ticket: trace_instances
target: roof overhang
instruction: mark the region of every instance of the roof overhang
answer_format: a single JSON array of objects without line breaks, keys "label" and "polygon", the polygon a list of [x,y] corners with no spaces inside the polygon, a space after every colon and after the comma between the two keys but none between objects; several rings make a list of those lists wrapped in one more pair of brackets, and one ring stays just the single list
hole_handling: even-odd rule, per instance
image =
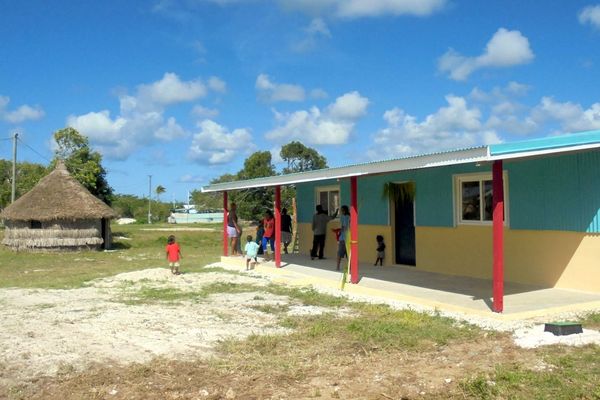
[{"label": "roof overhang", "polygon": [[341,179],[356,176],[374,175],[402,171],[472,163],[492,162],[496,160],[515,160],[593,150],[600,148],[600,130],[507,143],[409,157],[397,159],[379,161],[284,175],[280,175],[255,179],[212,184],[202,188],[202,192],[215,192],[277,186],[319,181],[331,179]]},{"label": "roof overhang", "polygon": [[355,176],[373,175],[398,171],[418,169],[485,161],[489,158],[488,147],[479,147],[469,149],[389,160],[344,166],[284,175],[280,175],[241,181],[218,183],[203,187],[201,192],[214,192],[276,186],[281,185],[292,185],[298,183],[347,178]]}]

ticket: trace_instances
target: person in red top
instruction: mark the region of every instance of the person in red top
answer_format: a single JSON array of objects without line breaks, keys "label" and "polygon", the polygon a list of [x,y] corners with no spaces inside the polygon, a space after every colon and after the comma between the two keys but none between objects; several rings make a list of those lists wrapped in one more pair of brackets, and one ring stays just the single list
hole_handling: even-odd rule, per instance
[{"label": "person in red top", "polygon": [[264,231],[262,241],[262,245],[265,256],[265,260],[269,258],[267,245],[270,243],[271,250],[274,254],[275,248],[274,249],[275,236],[275,222],[273,214],[269,209],[265,213],[263,221]]},{"label": "person in red top", "polygon": [[174,234],[168,237],[168,243],[166,246],[166,257],[169,263],[169,266],[173,274],[178,275],[180,274],[179,269],[180,264],[179,261],[182,257],[180,247],[178,243],[176,243]]}]

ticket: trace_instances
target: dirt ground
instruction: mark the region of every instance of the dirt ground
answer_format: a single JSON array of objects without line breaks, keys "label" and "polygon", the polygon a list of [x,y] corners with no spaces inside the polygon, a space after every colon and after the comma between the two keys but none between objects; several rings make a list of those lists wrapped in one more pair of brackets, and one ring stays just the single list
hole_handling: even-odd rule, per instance
[{"label": "dirt ground", "polygon": [[[68,290],[0,289],[0,312],[3,320],[0,335],[0,398],[79,399],[85,398],[144,399],[254,399],[349,398],[364,399],[443,398],[447,393],[456,392],[458,381],[476,372],[491,371],[496,363],[525,362],[535,368],[539,362],[534,353],[516,348],[509,334],[483,334],[475,340],[434,347],[421,351],[386,350],[339,344],[335,348],[315,343],[311,348],[289,354],[289,364],[285,360],[258,368],[256,355],[232,354],[215,351],[219,343],[229,338],[241,339],[254,335],[284,334],[290,330],[280,325],[278,314],[261,311],[261,307],[285,307],[285,315],[313,315],[327,312],[343,314],[345,310],[302,305],[290,298],[261,291],[259,287],[270,283],[264,278],[215,272],[172,276],[166,269],[152,269],[127,273],[94,281],[87,287]],[[128,294],[150,287],[155,289],[168,288],[191,292],[215,282],[257,285],[257,291],[240,293],[215,293],[200,301],[128,303]]]}]

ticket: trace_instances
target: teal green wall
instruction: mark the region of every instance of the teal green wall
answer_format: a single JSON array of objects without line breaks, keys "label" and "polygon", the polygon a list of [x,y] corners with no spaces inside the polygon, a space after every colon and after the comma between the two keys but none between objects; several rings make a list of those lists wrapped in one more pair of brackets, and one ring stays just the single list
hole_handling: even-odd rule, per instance
[{"label": "teal green wall", "polygon": [[574,231],[595,233],[600,232],[600,151],[558,156],[508,163],[505,168],[509,171],[509,190],[510,224],[512,229],[529,229]]},{"label": "teal green wall", "polygon": [[[510,229],[577,231],[581,232],[600,233],[600,150],[559,156],[551,156],[523,161],[505,161],[504,168],[508,173],[508,200],[510,224]],[[491,172],[491,165],[476,167],[473,163],[446,167],[433,168],[358,178],[359,223],[373,225],[389,225],[389,209],[387,200],[382,197],[383,185],[387,182],[413,181],[416,185],[416,226],[452,227],[454,223],[453,206],[453,175],[466,173]],[[339,181],[333,180],[297,185],[298,207],[298,222],[310,222],[314,213],[315,201],[315,187],[340,184],[342,204],[349,204],[349,178]]]},{"label": "teal green wall", "polygon": [[[416,185],[416,221],[418,226],[438,226],[449,227],[453,226],[453,174],[478,172],[483,170],[473,165],[462,165],[442,168],[415,170],[389,174],[363,177],[358,177],[358,190],[359,220],[360,224],[379,225],[389,225],[389,211],[388,200],[383,197],[383,185],[387,182],[400,182],[413,181]],[[349,179],[344,179],[339,181],[335,180],[297,184],[298,222],[310,222],[314,213],[315,201],[315,191],[317,187],[339,184],[342,204],[350,205],[350,188]]]}]

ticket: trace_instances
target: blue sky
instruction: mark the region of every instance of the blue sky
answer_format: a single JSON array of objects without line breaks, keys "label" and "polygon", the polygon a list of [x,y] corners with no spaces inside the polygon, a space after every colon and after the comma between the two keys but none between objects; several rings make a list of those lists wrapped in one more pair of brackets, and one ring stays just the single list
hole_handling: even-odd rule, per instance
[{"label": "blue sky", "polygon": [[[168,190],[165,198],[183,200],[188,190],[198,188],[223,173],[238,171],[251,151],[270,150],[276,156],[281,145],[297,139],[326,155],[330,166],[600,128],[600,2],[578,1],[340,0],[262,0],[50,1],[0,1],[0,139],[18,131],[26,146],[20,146],[19,159],[43,163],[52,157],[52,133],[70,124],[88,136],[94,148],[102,153],[110,184],[120,193],[146,195],[149,175]],[[0,140],[0,158],[11,158],[10,141]]]}]

